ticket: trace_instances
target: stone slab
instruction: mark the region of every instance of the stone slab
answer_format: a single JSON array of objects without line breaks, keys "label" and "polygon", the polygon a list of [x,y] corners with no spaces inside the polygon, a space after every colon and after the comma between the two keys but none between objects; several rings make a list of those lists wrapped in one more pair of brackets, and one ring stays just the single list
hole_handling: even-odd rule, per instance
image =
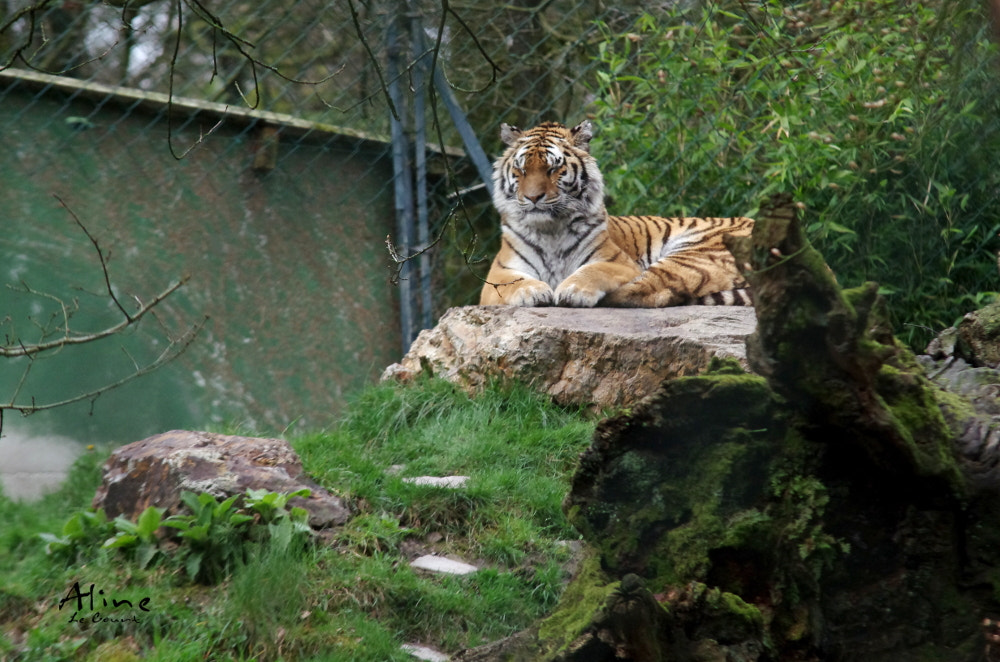
[{"label": "stone slab", "polygon": [[509,379],[532,385],[561,404],[606,407],[632,406],[656,390],[664,380],[702,372],[714,357],[732,357],[747,368],[745,338],[757,328],[754,308],[739,306],[683,306],[654,309],[625,309],[605,308],[579,309],[552,307],[470,306],[449,309],[434,328],[422,331],[400,362],[387,367],[382,379],[410,380],[419,374],[429,372],[474,391],[495,379]]},{"label": "stone slab", "polygon": [[469,476],[447,476],[443,477],[425,476],[413,477],[403,478],[402,481],[411,484],[423,486],[432,486],[456,489],[463,488],[469,479]]},{"label": "stone slab", "polygon": [[434,555],[424,555],[411,562],[411,567],[424,570],[446,574],[463,575],[470,574],[478,571],[477,567],[466,563]]},{"label": "stone slab", "polygon": [[416,644],[405,644],[400,647],[415,658],[429,662],[448,662],[449,656],[445,654],[428,647]]}]

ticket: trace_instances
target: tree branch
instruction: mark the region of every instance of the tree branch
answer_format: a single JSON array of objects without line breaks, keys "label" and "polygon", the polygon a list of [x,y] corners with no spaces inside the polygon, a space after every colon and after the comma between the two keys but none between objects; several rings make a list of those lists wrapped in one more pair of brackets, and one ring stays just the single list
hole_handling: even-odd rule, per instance
[{"label": "tree branch", "polygon": [[[11,410],[27,415],[40,411],[52,409],[87,400],[94,402],[102,394],[120,387],[155,370],[182,354],[194,340],[209,318],[207,316],[186,330],[177,339],[170,339],[165,349],[151,362],[142,365],[122,346],[131,363],[132,372],[113,382],[62,400],[39,403],[34,396],[28,396],[28,402],[19,401],[37,357],[43,353],[60,351],[69,346],[96,342],[116,335],[137,324],[187,281],[186,277],[162,290],[145,304],[136,297],[138,308],[130,313],[115,293],[110,278],[106,257],[97,240],[80,219],[59,196],[54,196],[86,236],[97,252],[107,295],[114,303],[122,317],[121,321],[91,333],[79,333],[71,329],[70,320],[79,307],[76,301],[71,309],[64,300],[52,294],[35,290],[22,281],[23,292],[55,302],[59,309],[46,323],[34,322],[42,333],[37,343],[26,343],[14,334],[7,336],[4,344],[0,346],[0,358],[12,359],[25,358],[29,360],[6,403],[0,402],[0,433],[2,429],[4,410]],[[9,316],[3,323],[11,322]],[[51,339],[57,332],[59,337]]]},{"label": "tree branch", "polygon": [[197,324],[187,330],[180,338],[173,340],[155,360],[143,366],[136,365],[136,370],[128,375],[112,383],[66,399],[54,402],[38,404],[32,396],[31,404],[19,404],[15,402],[16,394],[7,404],[0,404],[0,431],[2,431],[2,411],[7,410],[17,411],[25,416],[40,411],[52,409],[87,400],[95,401],[100,395],[120,387],[140,377],[150,373],[181,355],[194,340],[210,317],[206,316]]}]

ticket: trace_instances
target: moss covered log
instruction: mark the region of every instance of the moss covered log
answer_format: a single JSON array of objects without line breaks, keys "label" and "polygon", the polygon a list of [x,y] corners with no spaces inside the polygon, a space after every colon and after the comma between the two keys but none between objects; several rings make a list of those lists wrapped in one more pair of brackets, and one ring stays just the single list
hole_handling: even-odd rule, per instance
[{"label": "moss covered log", "polygon": [[843,291],[821,257],[802,236],[791,201],[781,197],[765,204],[753,234],[730,245],[753,288],[759,328],[747,342],[753,376],[732,364],[718,363],[704,375],[670,380],[634,410],[600,423],[575,475],[563,508],[592,551],[555,612],[531,632],[531,647],[521,637],[516,655],[458,659],[497,659],[772,662],[937,660],[959,662],[984,660],[983,622],[996,623],[1000,606],[1000,501],[996,485],[968,480],[954,450],[967,406],[929,381],[911,353],[893,338],[875,284]]},{"label": "moss covered log", "polygon": [[903,476],[944,482],[956,497],[965,493],[964,481],[952,451],[953,433],[936,405],[935,388],[925,377],[910,352],[892,336],[883,300],[878,296],[876,283],[842,291],[820,254],[806,241],[796,217],[796,208],[786,196],[766,201],[751,238],[730,238],[727,244],[744,271],[754,293],[759,328],[746,342],[751,369],[767,378],[770,387],[787,399],[791,409],[801,418],[800,425],[812,440],[855,447],[884,469]]}]

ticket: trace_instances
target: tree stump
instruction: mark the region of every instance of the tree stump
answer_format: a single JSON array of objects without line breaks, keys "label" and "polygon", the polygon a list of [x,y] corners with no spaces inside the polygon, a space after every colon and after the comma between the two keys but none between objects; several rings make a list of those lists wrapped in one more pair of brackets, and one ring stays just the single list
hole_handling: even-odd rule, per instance
[{"label": "tree stump", "polygon": [[[911,353],[891,335],[875,284],[844,291],[802,234],[790,199],[778,198],[764,203],[752,236],[729,243],[753,290],[759,327],[746,341],[752,376],[733,362],[718,362],[704,375],[671,379],[633,411],[601,422],[575,476],[563,508],[592,551],[555,612],[518,640],[518,655],[504,657],[502,644],[493,657],[457,659],[631,660],[826,661],[883,662],[912,659],[969,662],[996,658],[1000,587],[1000,492],[992,482],[969,480],[955,451],[967,405],[929,381]],[[535,643],[532,654],[525,653],[525,636]]]}]

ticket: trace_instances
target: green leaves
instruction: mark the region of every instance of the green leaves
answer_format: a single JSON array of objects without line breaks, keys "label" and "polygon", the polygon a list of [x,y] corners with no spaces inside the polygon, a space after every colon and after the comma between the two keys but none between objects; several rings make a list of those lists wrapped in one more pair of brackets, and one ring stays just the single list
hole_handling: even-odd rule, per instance
[{"label": "green leaves", "polygon": [[49,533],[40,533],[48,554],[65,556],[70,562],[103,540],[100,548],[120,551],[145,569],[159,558],[168,556],[162,542],[172,536],[164,528],[176,530],[174,536],[181,543],[172,553],[171,560],[184,569],[190,579],[209,584],[216,583],[225,577],[236,562],[244,561],[249,544],[275,545],[282,552],[297,544],[304,544],[311,535],[307,511],[299,507],[288,508],[288,501],[295,497],[307,497],[311,491],[304,489],[289,493],[279,493],[249,489],[245,495],[234,495],[220,502],[209,493],[182,492],[181,499],[188,512],[164,518],[165,508],[147,507],[134,523],[122,514],[109,523],[103,510],[88,510],[75,513],[68,519],[59,536]]},{"label": "green leaves", "polygon": [[928,4],[902,14],[893,0],[877,1],[820,13],[812,3],[767,1],[754,6],[753,15],[734,5],[721,12],[716,5],[649,18],[622,35],[603,27],[593,109],[600,133],[593,149],[605,175],[611,213],[753,215],[762,196],[778,191],[789,192],[804,206],[802,216],[811,238],[846,286],[873,279],[895,293],[889,302],[895,324],[918,349],[928,338],[922,327],[941,329],[966,312],[969,298],[995,290],[997,236],[976,245],[965,241],[1000,224],[1000,172],[984,155],[1000,153],[1000,82],[993,73],[997,53],[980,18],[980,6],[970,1]]},{"label": "green leaves", "polygon": [[210,494],[182,493],[181,498],[190,510],[189,514],[171,516],[162,523],[166,526],[178,529],[178,536],[187,543],[177,551],[188,575],[192,580],[208,584],[216,583],[225,577],[236,563],[245,561],[248,545],[253,542],[277,545],[280,550],[286,550],[295,542],[304,542],[311,534],[307,512],[301,508],[286,509],[289,498],[309,496],[307,488],[290,493],[278,493],[250,489],[243,497],[244,507],[257,514],[249,514],[236,506],[237,495],[219,502]]},{"label": "green leaves", "polygon": [[75,513],[67,520],[58,536],[50,533],[40,533],[39,537],[46,543],[46,554],[61,556],[72,562],[80,552],[95,545],[107,535],[109,528],[106,516],[103,510],[88,509]]},{"label": "green leaves", "polygon": [[140,515],[135,524],[120,514],[112,523],[118,533],[104,542],[103,547],[110,549],[118,548],[132,553],[134,559],[141,568],[145,569],[159,553],[157,535],[165,508],[147,507]]}]

